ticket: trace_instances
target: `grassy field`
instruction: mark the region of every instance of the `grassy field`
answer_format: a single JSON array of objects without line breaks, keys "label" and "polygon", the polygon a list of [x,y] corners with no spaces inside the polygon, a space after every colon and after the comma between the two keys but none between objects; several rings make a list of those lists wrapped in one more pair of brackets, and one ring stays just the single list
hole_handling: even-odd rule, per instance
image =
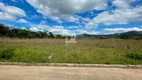
[{"label": "grassy field", "polygon": [[142,40],[126,40],[114,39],[110,39],[98,40],[100,39],[92,40],[77,40],[78,42],[77,44],[73,44],[65,45],[63,39],[10,39],[4,38],[6,39],[0,39],[0,61],[3,62],[29,62],[48,63],[74,63],[93,64],[142,64]]}]

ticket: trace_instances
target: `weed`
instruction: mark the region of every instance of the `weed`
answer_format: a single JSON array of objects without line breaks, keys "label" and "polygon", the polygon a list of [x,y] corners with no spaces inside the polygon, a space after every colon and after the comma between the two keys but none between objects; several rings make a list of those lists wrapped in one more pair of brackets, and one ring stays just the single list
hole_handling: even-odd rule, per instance
[{"label": "weed", "polygon": [[142,60],[142,53],[136,53],[130,52],[132,53],[127,53],[127,57],[131,58],[132,59],[138,60]]},{"label": "weed", "polygon": [[5,50],[1,50],[0,53],[0,59],[4,59],[8,60],[12,58],[14,54],[14,51],[16,50],[12,49],[7,49]]}]

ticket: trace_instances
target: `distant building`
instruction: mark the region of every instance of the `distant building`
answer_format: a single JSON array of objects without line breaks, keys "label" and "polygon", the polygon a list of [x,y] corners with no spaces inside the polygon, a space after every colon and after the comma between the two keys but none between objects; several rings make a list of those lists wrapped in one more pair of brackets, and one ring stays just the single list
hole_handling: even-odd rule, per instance
[{"label": "distant building", "polygon": [[70,36],[66,36],[65,38],[65,42],[66,46],[68,44],[73,44],[77,43],[76,38],[77,38],[75,34],[74,34]]}]

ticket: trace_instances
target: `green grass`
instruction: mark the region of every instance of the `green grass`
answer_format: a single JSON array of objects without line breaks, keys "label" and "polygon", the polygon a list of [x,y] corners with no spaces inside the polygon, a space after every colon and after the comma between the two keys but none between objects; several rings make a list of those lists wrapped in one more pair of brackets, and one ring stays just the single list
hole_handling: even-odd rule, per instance
[{"label": "green grass", "polygon": [[142,58],[141,60],[142,50],[142,41],[140,40],[119,40],[115,39],[97,40],[78,40],[78,43],[76,44],[72,44],[66,45],[64,44],[64,40],[50,39],[30,39],[32,40],[25,39],[27,40],[21,39],[23,40],[17,39],[0,39],[0,52],[5,52],[10,49],[11,49],[15,50],[12,52],[13,56],[7,59],[5,58],[0,58],[0,61],[3,62],[26,62],[31,63],[29,62],[48,63],[77,63],[82,64],[80,63],[87,64],[142,64]]},{"label": "green grass", "polygon": [[14,54],[14,49],[8,49],[4,50],[1,50],[0,53],[0,57],[1,59],[5,59],[8,60],[12,58]]},{"label": "green grass", "polygon": [[128,52],[127,57],[137,60],[142,60],[142,54],[140,53],[129,53]]}]

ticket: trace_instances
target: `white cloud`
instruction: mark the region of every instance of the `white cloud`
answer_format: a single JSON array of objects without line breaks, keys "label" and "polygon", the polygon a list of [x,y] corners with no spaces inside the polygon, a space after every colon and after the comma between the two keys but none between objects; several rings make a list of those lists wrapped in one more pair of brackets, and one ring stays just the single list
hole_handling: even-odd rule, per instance
[{"label": "white cloud", "polygon": [[95,30],[91,30],[79,29],[74,29],[76,30],[72,30],[71,29],[72,33],[81,34],[85,34],[98,35],[99,33],[99,32]]},{"label": "white cloud", "polygon": [[84,18],[82,19],[86,22],[90,22],[91,19],[89,18]]},{"label": "white cloud", "polygon": [[8,13],[6,13],[0,12],[0,20],[15,20],[16,18],[16,17]]},{"label": "white cloud", "polygon": [[99,32],[94,30],[88,30],[82,29],[78,29],[73,31],[76,33],[81,34],[88,34],[95,35],[99,34]]},{"label": "white cloud", "polygon": [[67,32],[69,31],[63,28],[65,27],[61,26],[53,26],[51,27],[50,27],[49,31],[54,33],[55,34],[63,34],[61,35],[70,34]]},{"label": "white cloud", "polygon": [[32,14],[31,19],[37,19],[41,17],[38,15],[33,15]]},{"label": "white cloud", "polygon": [[55,34],[68,35],[70,35],[74,33],[70,30],[66,29],[62,26],[55,25],[53,26],[48,26],[50,25],[39,23],[41,24],[31,24],[31,26],[30,30],[35,31],[46,31],[51,32]]},{"label": "white cloud", "polygon": [[35,26],[41,30],[49,30],[50,27],[48,25],[44,24],[40,24],[36,25],[33,26]]},{"label": "white cloud", "polygon": [[99,32],[94,30],[95,31],[85,31],[86,34],[97,35],[99,34]]},{"label": "white cloud", "polygon": [[16,22],[25,23],[26,23],[29,22],[24,19],[20,19]]},{"label": "white cloud", "polygon": [[39,23],[42,24],[46,24],[46,22],[47,21],[43,20]]},{"label": "white cloud", "polygon": [[27,29],[25,27],[21,27],[21,29]]},{"label": "white cloud", "polygon": [[142,31],[142,28],[134,27],[130,28],[107,28],[103,29],[104,33],[107,34],[119,33],[131,31]]},{"label": "white cloud", "polygon": [[91,21],[88,23],[86,23],[85,29],[89,29],[96,28],[98,25],[98,23],[93,22],[95,21]]},{"label": "white cloud", "polygon": [[[49,27],[45,29],[49,32],[51,32],[55,34],[67,35],[71,35],[72,33],[72,31],[70,30],[65,29],[63,26],[59,26],[55,25],[56,26],[51,26],[45,25]],[[40,27],[42,26],[41,24]]]},{"label": "white cloud", "polygon": [[14,2],[18,2],[16,0],[12,0]]},{"label": "white cloud", "polygon": [[118,7],[118,8],[114,10],[110,11],[112,12],[107,11],[101,12],[103,13],[98,14],[98,16],[94,17],[92,21],[87,24],[86,23],[86,27],[90,26],[91,27],[95,27],[99,25],[97,24],[101,24],[101,23],[106,25],[121,24],[127,24],[132,22],[141,21],[142,21],[142,6],[137,7],[133,8],[131,8],[129,4],[131,4],[129,3],[134,1],[132,0],[127,0],[129,1],[125,0],[124,1],[122,0],[114,0],[113,3],[115,4],[112,4]]},{"label": "white cloud", "polygon": [[1,2],[0,3],[0,9],[4,12],[8,13],[15,16],[26,16],[25,12],[21,9],[13,6],[9,6],[5,5]]},{"label": "white cloud", "polygon": [[39,31],[41,30],[35,27],[32,27],[28,30],[35,31]]},{"label": "white cloud", "polygon": [[67,20],[67,22],[72,22],[80,24],[79,23],[79,17],[77,16],[70,16]]},{"label": "white cloud", "polygon": [[0,3],[0,11],[1,9],[0,14],[0,19],[3,20],[15,20],[17,17],[26,16],[25,12],[21,9],[13,6],[9,6],[4,4],[1,2]]},{"label": "white cloud", "polygon": [[[41,23],[39,24],[35,25],[37,24],[32,24],[31,27],[33,27],[29,30],[32,30],[37,31],[35,30],[40,31],[38,30],[42,31],[46,31],[51,32],[55,34],[67,35],[78,34],[85,34],[83,33],[90,34],[98,34],[100,33],[94,30],[90,30],[80,29],[78,28],[82,26],[69,26],[66,28],[63,27],[65,26],[57,26],[59,25],[50,26],[44,23]],[[74,29],[75,28],[77,29]],[[71,30],[72,29],[74,30]]]},{"label": "white cloud", "polygon": [[66,28],[73,29],[79,28],[79,26],[69,26]]},{"label": "white cloud", "polygon": [[113,3],[113,5],[119,7],[117,8],[122,8],[122,9],[131,7],[129,5],[129,4],[137,0],[115,0],[111,3]]},{"label": "white cloud", "polygon": [[60,20],[59,17],[52,16],[52,20],[59,22],[57,23],[61,23],[64,22]]},{"label": "white cloud", "polygon": [[12,0],[13,2],[17,2],[21,1],[23,3],[25,2],[22,0]]},{"label": "white cloud", "polygon": [[[38,10],[36,11],[44,15],[45,16],[52,18],[53,17],[59,17],[57,18],[61,19],[67,18],[75,14],[76,13],[80,13],[92,10],[102,10],[107,8],[107,1],[109,0],[25,0],[35,8]],[[75,21],[73,19],[73,18],[71,20]]]}]

